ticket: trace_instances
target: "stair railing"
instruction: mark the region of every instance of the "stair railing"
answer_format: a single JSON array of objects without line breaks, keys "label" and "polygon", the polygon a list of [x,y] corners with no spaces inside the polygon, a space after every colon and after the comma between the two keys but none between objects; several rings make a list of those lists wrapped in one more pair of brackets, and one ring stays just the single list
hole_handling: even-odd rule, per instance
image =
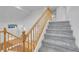
[{"label": "stair railing", "polygon": [[[3,31],[0,31],[0,51],[5,51],[3,52],[12,51],[18,51],[16,46],[14,46],[20,43],[23,43],[20,37],[18,37],[15,35],[7,31],[5,27]],[[2,38],[3,36],[4,38],[3,39],[1,38],[1,34],[3,34]]]},{"label": "stair railing", "polygon": [[[24,39],[24,43],[23,41],[24,45],[23,43],[24,49],[23,51],[25,51],[27,50],[29,52],[30,50],[30,52],[34,51],[34,50],[36,47],[40,37],[46,24],[47,24],[47,21],[52,19],[52,13],[50,8],[48,7],[37,21],[32,27],[29,31],[28,33],[27,31],[26,35],[24,31],[23,34],[25,34],[26,37]],[[26,42],[27,42],[27,43],[26,44]],[[26,47],[26,45],[27,45],[27,46]]]},{"label": "stair railing", "polygon": [[4,37],[4,41],[3,42],[0,42],[0,47],[0,51],[6,51],[4,52],[8,51],[12,51],[23,52],[30,52],[34,51],[36,47],[42,33],[44,28],[48,21],[49,20],[53,19],[52,18],[52,13],[50,8],[48,7],[43,13],[37,21],[27,33],[25,32],[27,31],[23,31],[21,36],[18,37],[18,36],[11,34],[13,33],[8,32],[6,28],[5,27],[3,31],[0,31],[0,41],[1,41],[1,34],[2,32],[4,36],[2,37]]}]

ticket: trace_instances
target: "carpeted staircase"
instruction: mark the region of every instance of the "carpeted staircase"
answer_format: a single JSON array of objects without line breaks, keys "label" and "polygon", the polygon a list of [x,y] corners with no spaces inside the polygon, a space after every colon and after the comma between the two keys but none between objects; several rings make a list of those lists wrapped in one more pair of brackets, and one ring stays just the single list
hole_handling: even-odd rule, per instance
[{"label": "carpeted staircase", "polygon": [[75,52],[79,51],[78,47],[75,45],[75,38],[73,36],[73,30],[72,32],[71,27],[69,21],[59,21],[55,22],[49,22],[48,28],[46,29],[46,33],[44,34],[44,38],[42,42],[42,44],[39,50],[37,51],[42,52]]}]

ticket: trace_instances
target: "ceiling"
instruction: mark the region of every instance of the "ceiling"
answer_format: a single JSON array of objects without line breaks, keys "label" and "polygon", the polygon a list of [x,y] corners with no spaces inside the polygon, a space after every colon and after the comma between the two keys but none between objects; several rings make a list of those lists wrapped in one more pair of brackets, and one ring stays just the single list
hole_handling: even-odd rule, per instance
[{"label": "ceiling", "polygon": [[[10,21],[22,20],[26,18],[33,12],[39,11],[39,10],[44,8],[46,6],[0,6],[0,22],[1,22],[5,21],[3,22]],[[55,10],[56,8],[57,7],[52,7],[52,10]]]}]

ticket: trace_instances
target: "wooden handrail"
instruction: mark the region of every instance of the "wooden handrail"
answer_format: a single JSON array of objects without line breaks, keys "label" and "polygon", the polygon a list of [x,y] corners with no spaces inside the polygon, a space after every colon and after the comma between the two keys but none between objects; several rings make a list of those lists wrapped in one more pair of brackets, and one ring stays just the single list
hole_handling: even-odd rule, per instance
[{"label": "wooden handrail", "polygon": [[[47,8],[44,12],[36,22],[28,32],[27,34],[26,34],[27,36],[29,32],[30,33],[32,30],[40,20],[46,12],[48,10],[52,11],[49,9],[51,8]],[[51,15],[51,17],[52,17],[52,16]]]},{"label": "wooden handrail", "polygon": [[19,37],[9,32],[7,32],[8,34],[13,36],[17,38],[17,39],[21,39]]},{"label": "wooden handrail", "polygon": [[[13,44],[14,43],[14,41],[18,41],[18,39],[20,40],[21,38],[7,31],[7,29],[5,27],[4,30],[0,31],[0,52],[2,50],[5,52],[7,51],[7,49],[9,49],[9,47],[13,46],[11,44]],[[3,33],[4,34],[4,42],[1,43],[2,39],[1,39],[1,33]],[[11,42],[13,41],[11,40],[12,38],[9,37],[10,36],[14,37],[15,40],[14,40],[13,43],[10,43]],[[8,38],[7,38],[7,34],[8,34]],[[18,44],[19,42],[15,43]],[[7,39],[9,40],[7,41]],[[8,45],[10,43],[10,45]],[[2,46],[3,46],[3,49]],[[9,42],[9,41],[11,41]],[[16,39],[15,38],[16,38]],[[8,45],[8,46],[7,45]],[[10,46],[11,45],[11,46]],[[1,48],[2,48],[2,49]]]}]

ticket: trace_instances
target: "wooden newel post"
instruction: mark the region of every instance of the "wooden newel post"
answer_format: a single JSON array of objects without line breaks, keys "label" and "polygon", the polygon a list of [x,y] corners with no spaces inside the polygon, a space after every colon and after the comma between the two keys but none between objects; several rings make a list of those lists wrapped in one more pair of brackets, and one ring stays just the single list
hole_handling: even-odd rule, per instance
[{"label": "wooden newel post", "polygon": [[8,51],[7,50],[6,43],[6,33],[7,31],[5,27],[4,29],[4,52]]},{"label": "wooden newel post", "polygon": [[26,36],[25,31],[22,32],[23,42],[23,52],[25,52],[25,44]]},{"label": "wooden newel post", "polygon": [[52,12],[51,7],[48,7],[49,15],[47,16],[50,16],[50,20],[52,20],[52,17],[53,13],[52,15],[53,10]]}]

